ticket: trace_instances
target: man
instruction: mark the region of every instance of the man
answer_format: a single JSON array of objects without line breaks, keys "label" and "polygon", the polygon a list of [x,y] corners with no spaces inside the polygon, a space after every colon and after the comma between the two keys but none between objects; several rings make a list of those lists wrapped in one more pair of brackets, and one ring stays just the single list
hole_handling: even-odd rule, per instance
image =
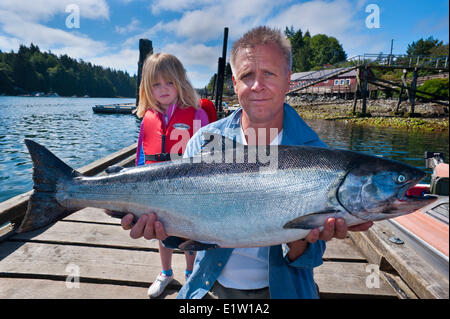
[{"label": "man", "polygon": [[[188,143],[185,155],[189,157],[198,154],[205,143],[202,132],[215,132],[244,144],[270,145],[269,144],[326,146],[289,105],[284,103],[285,95],[289,90],[291,62],[291,50],[289,42],[281,35],[280,31],[264,27],[259,27],[249,31],[233,45],[230,61],[233,73],[233,81],[235,92],[238,96],[241,108],[228,117],[204,127],[197,132]],[[305,239],[270,247],[228,249],[224,248],[201,251],[197,254],[192,275],[179,292],[178,298],[318,298],[318,293],[313,277],[313,268],[322,264],[322,257],[325,250],[325,241],[335,238],[344,239],[348,230],[359,231],[369,229],[371,222],[347,228],[344,220],[331,218],[326,221],[322,231],[313,228]],[[122,219],[123,229],[131,229],[130,236],[136,238],[143,236],[148,239],[157,238],[164,241],[165,245],[175,247],[179,239],[167,236],[162,225],[155,214],[141,216],[135,226],[131,228],[133,216],[129,214]]]}]

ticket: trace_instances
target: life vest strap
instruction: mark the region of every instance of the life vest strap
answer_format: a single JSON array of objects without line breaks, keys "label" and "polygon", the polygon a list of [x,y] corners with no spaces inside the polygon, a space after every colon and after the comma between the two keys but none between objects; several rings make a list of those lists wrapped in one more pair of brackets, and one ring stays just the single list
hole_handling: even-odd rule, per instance
[{"label": "life vest strap", "polygon": [[181,154],[160,153],[159,153],[158,154],[148,155],[146,153],[145,157],[145,161],[170,161],[171,159],[171,157],[178,158]]}]

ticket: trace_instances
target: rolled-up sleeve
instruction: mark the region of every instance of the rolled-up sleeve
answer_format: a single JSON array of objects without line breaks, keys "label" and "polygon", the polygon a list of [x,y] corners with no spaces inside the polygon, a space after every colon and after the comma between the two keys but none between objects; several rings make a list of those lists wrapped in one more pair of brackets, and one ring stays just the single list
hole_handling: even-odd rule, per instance
[{"label": "rolled-up sleeve", "polygon": [[312,268],[320,266],[323,262],[322,258],[325,251],[326,247],[325,241],[319,240],[314,243],[309,243],[307,248],[304,253],[294,260],[290,261],[287,255],[287,250],[285,244],[283,244],[283,257],[288,266],[298,268],[304,269],[308,268]]}]

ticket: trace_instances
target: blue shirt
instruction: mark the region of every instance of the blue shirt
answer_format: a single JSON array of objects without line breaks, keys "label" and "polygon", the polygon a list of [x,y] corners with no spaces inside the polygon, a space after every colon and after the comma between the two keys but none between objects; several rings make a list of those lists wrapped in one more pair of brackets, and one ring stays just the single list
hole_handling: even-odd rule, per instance
[{"label": "blue shirt", "polygon": [[[304,253],[291,263],[287,256],[286,244],[268,247],[269,259],[269,283],[270,295],[272,299],[318,298],[318,292],[313,277],[313,268],[322,265],[322,257],[325,250],[325,242],[318,239],[317,243],[310,244]],[[219,248],[198,252],[196,257],[192,274],[179,292],[177,299],[201,299],[214,284],[233,251],[233,248]],[[325,143],[321,141],[315,132],[305,123],[294,109],[287,104],[284,104],[283,131],[281,145],[306,145],[326,147]],[[191,157],[200,152],[204,142],[202,132],[208,132],[217,133],[241,143],[240,124],[242,109],[240,108],[228,117],[210,124],[200,129],[189,141],[184,156]],[[170,237],[164,243],[167,247],[176,248],[178,238]]]}]

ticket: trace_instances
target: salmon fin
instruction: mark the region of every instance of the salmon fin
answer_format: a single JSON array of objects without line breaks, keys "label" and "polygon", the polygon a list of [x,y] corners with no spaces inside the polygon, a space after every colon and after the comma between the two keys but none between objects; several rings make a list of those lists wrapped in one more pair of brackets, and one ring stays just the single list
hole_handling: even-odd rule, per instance
[{"label": "salmon fin", "polygon": [[31,140],[25,139],[25,143],[29,151],[33,164],[33,173],[34,191],[30,197],[28,203],[28,208],[24,218],[17,232],[26,232],[43,227],[63,218],[76,210],[69,210],[58,203],[56,199],[57,184],[63,181],[71,180],[82,175],[63,162],[47,149],[43,146]]},{"label": "salmon fin", "polygon": [[235,140],[216,133],[210,132],[203,132],[203,133],[202,137],[205,142],[202,145],[202,149],[207,151],[205,152],[209,152],[212,145],[213,144],[214,144],[214,148],[218,148],[219,145],[222,151],[224,151],[231,146],[232,146],[233,149],[238,147],[236,146],[242,146],[241,143],[240,143]]},{"label": "salmon fin", "polygon": [[106,168],[105,172],[108,174],[112,174],[117,173],[125,169],[126,168],[121,166],[115,165],[113,165]]},{"label": "salmon fin", "polygon": [[218,248],[220,247],[216,244],[204,243],[193,240],[189,240],[182,243],[177,247],[182,250],[193,251],[198,251],[212,249]]},{"label": "salmon fin", "polygon": [[329,218],[334,217],[340,211],[332,209],[314,213],[302,216],[294,219],[285,224],[282,228],[289,229],[312,229],[320,227],[324,225],[325,221]]}]

